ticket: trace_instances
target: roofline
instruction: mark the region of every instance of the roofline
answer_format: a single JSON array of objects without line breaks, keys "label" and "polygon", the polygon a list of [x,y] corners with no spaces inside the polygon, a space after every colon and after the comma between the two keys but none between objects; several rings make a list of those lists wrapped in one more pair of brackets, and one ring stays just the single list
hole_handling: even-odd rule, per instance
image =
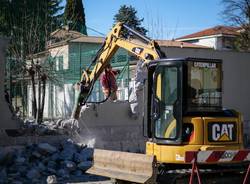
[{"label": "roofline", "polygon": [[[58,47],[64,46],[73,43],[94,43],[99,44],[104,42],[105,41],[105,37],[93,36],[79,36],[79,37],[71,39],[69,39],[58,42],[52,44],[47,46],[47,49],[52,49]],[[177,40],[154,40],[160,45],[158,46],[165,47],[182,48],[197,48],[206,49],[210,49],[210,47],[200,45],[189,43],[190,45],[184,45],[187,44],[187,43]],[[88,38],[86,39],[90,39],[92,38],[97,40],[95,40],[90,42],[87,40],[85,42],[84,37]],[[177,45],[173,43],[174,44],[170,44],[173,42],[179,42],[179,46],[177,43]],[[82,38],[83,38],[83,40],[79,40]]]},{"label": "roofline", "polygon": [[[89,37],[94,38],[100,38],[105,39],[107,37],[97,36],[88,36],[90,35],[86,36],[84,34],[83,38],[84,37],[91,38]],[[83,37],[78,37],[78,38],[71,39],[70,41],[74,42],[76,39],[81,38]]]},{"label": "roofline", "polygon": [[215,35],[210,35],[198,37],[183,38],[178,38],[174,40],[179,41],[185,41],[197,39],[202,39],[216,37],[220,37],[224,36],[231,37],[235,37],[238,35],[228,34],[217,34]]}]

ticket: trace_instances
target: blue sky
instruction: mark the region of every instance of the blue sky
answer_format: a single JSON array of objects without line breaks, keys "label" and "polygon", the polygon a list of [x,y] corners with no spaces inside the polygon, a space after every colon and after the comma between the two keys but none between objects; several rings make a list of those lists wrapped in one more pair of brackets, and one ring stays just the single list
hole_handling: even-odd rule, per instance
[{"label": "blue sky", "polygon": [[[85,9],[86,23],[88,27],[92,28],[106,35],[111,28],[113,24],[113,19],[114,15],[118,12],[120,6],[124,4],[128,5],[132,5],[137,11],[140,18],[144,18],[143,24],[145,28],[149,30],[148,36],[155,39],[169,39],[176,38],[181,36],[199,31],[203,29],[208,28],[214,26],[223,24],[223,21],[220,15],[220,13],[223,8],[220,0],[83,0],[83,4]],[[101,35],[88,29],[88,35],[96,35],[101,36]]]}]

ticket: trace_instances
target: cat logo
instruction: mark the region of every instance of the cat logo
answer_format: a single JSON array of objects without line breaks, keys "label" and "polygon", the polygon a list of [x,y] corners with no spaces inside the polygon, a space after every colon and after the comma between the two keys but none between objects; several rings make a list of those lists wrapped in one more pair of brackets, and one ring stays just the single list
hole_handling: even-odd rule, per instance
[{"label": "cat logo", "polygon": [[231,123],[209,123],[208,129],[209,133],[209,141],[222,141],[220,142],[229,141],[235,141],[236,137],[236,124],[233,122],[229,122]]},{"label": "cat logo", "polygon": [[134,47],[133,49],[132,47],[132,52],[134,52],[134,53],[139,55],[140,54],[141,54],[144,49],[139,47]]}]

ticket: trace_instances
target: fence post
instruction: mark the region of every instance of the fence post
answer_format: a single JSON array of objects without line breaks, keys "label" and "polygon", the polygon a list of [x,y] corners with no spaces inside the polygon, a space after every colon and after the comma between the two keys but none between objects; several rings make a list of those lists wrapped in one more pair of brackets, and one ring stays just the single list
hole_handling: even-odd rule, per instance
[{"label": "fence post", "polygon": [[250,162],[249,165],[244,179],[243,184],[247,184],[248,183],[248,179],[250,172]]},{"label": "fence post", "polygon": [[190,177],[189,184],[193,184],[194,176],[196,172],[196,174],[198,179],[198,183],[201,184],[201,180],[199,170],[197,164],[197,156],[198,152],[196,152],[195,155],[194,162],[192,164],[192,169]]}]

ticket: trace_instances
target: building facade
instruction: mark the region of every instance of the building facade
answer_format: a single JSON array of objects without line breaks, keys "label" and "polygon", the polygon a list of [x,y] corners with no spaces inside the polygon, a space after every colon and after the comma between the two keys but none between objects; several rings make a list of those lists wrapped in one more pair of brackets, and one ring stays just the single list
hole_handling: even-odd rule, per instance
[{"label": "building facade", "polygon": [[[75,84],[80,80],[83,69],[87,69],[94,58],[101,45],[103,41],[103,38],[97,37],[83,37],[64,42],[58,43],[56,45],[52,44],[48,49],[48,57],[45,59],[51,60],[54,64],[54,73],[55,73],[53,81],[48,80],[46,87],[46,91],[44,111],[44,118],[66,118],[71,116],[72,111],[75,101],[77,97],[77,92],[75,89]],[[120,69],[122,71],[119,75],[117,80],[119,85],[119,99],[126,100],[128,99],[128,94],[123,92],[128,90],[128,81],[129,77],[128,62],[130,56],[128,54],[125,50],[120,49],[114,56],[111,61],[113,66]],[[32,116],[32,89],[31,84],[28,84],[27,89],[27,116],[30,117]],[[103,97],[99,82],[97,82],[95,86],[93,95],[91,96],[90,100],[95,101],[100,101]]]},{"label": "building facade", "polygon": [[186,35],[182,37],[176,39],[176,41],[178,41],[190,43],[204,46],[215,49],[216,50],[231,50],[235,49],[234,43],[236,39],[240,32],[240,28],[235,27],[223,26],[217,26],[215,27],[206,29],[192,34]]},{"label": "building facade", "polygon": [[[44,114],[44,118],[53,119],[70,117],[77,96],[77,92],[75,89],[75,84],[80,81],[82,70],[88,68],[95,57],[98,50],[100,49],[104,39],[103,37],[86,36],[74,31],[64,29],[62,30],[57,30],[51,34],[51,38],[48,42],[46,51],[34,55],[33,58],[36,62],[43,63],[52,63],[51,67],[48,71],[49,78],[46,83],[45,93]],[[136,63],[135,58],[129,52],[124,49],[120,48],[112,58],[111,63],[113,67],[121,71],[117,77],[118,89],[118,100],[128,100],[131,92],[134,87],[135,69]],[[22,76],[14,77],[11,75],[7,77],[11,87],[12,105],[18,110],[22,117],[32,117],[34,114],[32,104],[33,97],[32,84],[30,78],[27,76]],[[189,43],[175,41],[161,40],[157,40],[157,41],[161,47],[182,48],[192,48],[207,49],[207,47],[197,45]],[[92,94],[89,100],[94,102],[103,100],[104,98],[100,84],[97,80]],[[11,64],[18,64],[14,62],[9,62],[8,68],[11,70]]]}]

